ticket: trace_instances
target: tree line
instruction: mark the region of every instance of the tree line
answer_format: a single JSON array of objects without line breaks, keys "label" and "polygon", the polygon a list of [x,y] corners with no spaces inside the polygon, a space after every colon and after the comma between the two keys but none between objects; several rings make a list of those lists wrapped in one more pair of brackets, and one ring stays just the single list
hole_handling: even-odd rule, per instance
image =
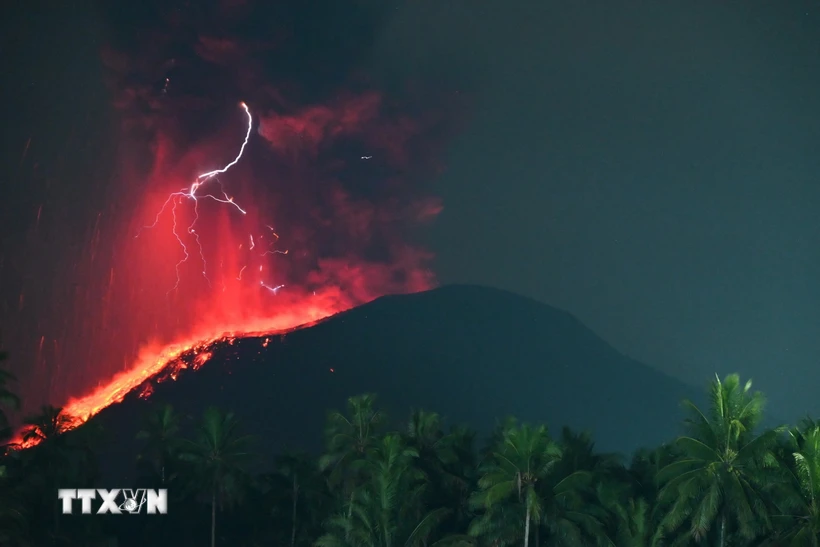
[{"label": "tree line", "polygon": [[[262,457],[254,451],[254,437],[245,435],[233,413],[209,407],[189,435],[184,434],[181,417],[168,405],[151,405],[137,434],[142,448],[134,457],[142,486],[169,489],[169,515],[148,517],[101,515],[93,518],[62,515],[55,490],[66,485],[92,485],[97,472],[96,450],[102,434],[92,421],[69,432],[72,421],[57,408],[47,407],[25,421],[24,437],[40,441],[34,449],[7,451],[0,466],[0,546],[76,546],[172,545],[329,547],[548,546],[664,547],[679,546],[816,546],[820,541],[820,424],[810,419],[795,427],[760,429],[765,397],[734,374],[710,383],[707,409],[685,401],[684,434],[666,445],[637,451],[630,459],[597,451],[590,435],[565,429],[553,434],[543,425],[521,423],[512,418],[500,422],[486,441],[478,443],[475,433],[464,427],[445,427],[439,414],[421,410],[413,412],[401,430],[391,430],[373,395],[351,397],[345,410],[329,413],[322,455],[287,453],[274,458],[271,473],[251,472]],[[7,387],[11,376],[0,372],[0,404],[14,408],[20,401]],[[0,415],[7,439],[10,433],[5,414]]]}]

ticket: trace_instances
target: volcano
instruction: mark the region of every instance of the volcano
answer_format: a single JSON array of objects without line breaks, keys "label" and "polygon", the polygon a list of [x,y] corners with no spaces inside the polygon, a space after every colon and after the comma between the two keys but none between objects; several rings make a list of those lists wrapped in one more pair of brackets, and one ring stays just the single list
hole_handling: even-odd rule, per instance
[{"label": "volcano", "polygon": [[[316,451],[321,447],[323,425],[329,409],[343,409],[347,396],[376,392],[381,406],[396,423],[405,420],[412,407],[438,411],[450,423],[464,423],[484,434],[503,417],[513,414],[522,420],[549,424],[555,433],[563,426],[592,432],[600,449],[626,452],[667,441],[677,434],[682,417],[681,398],[701,399],[700,391],[621,354],[568,313],[505,291],[472,286],[449,286],[421,293],[384,297],[311,326],[280,335],[220,342],[209,348],[210,360],[197,370],[181,370],[176,381],[146,383],[92,419],[118,441],[108,443],[101,461],[131,466],[142,413],[151,402],[171,403],[183,416],[198,417],[210,404],[231,410],[259,439],[259,451],[267,456],[286,448]],[[128,472],[123,467],[115,471],[119,477]]]}]

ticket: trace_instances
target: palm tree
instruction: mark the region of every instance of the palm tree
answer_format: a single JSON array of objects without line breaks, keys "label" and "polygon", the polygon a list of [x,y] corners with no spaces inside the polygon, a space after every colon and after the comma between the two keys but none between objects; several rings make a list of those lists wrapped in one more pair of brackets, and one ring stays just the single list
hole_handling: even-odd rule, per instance
[{"label": "palm tree", "polygon": [[62,408],[51,406],[53,405],[45,405],[41,407],[39,414],[31,415],[24,420],[23,437],[23,443],[39,444],[53,441],[76,426],[77,420],[73,417],[63,412]]},{"label": "palm tree", "polygon": [[663,539],[661,531],[653,517],[652,507],[646,499],[629,497],[628,496],[621,499],[610,499],[604,502],[605,507],[614,516],[614,524],[611,536],[614,545],[620,547],[659,547],[662,543]]},{"label": "palm tree", "polygon": [[597,487],[599,503],[609,512],[608,533],[616,545],[627,547],[660,547],[663,543],[663,529],[659,526],[660,518],[657,501],[658,493],[657,477],[660,470],[676,459],[677,455],[671,446],[664,445],[653,450],[641,449],[635,453],[629,468],[604,477]]},{"label": "palm tree", "polygon": [[425,545],[430,536],[450,510],[441,508],[430,511],[423,510],[424,493],[427,485],[424,475],[415,465],[419,453],[415,449],[408,447],[400,435],[394,433],[384,436],[372,450],[366,464],[368,468],[368,480],[354,491],[349,512],[332,517],[327,524],[328,532],[317,541],[316,545],[320,547],[362,546],[391,547],[398,545],[413,547]]},{"label": "palm tree", "polygon": [[337,411],[331,412],[325,429],[326,453],[319,460],[320,469],[329,473],[329,484],[333,489],[341,485],[344,503],[348,505],[347,517],[351,519],[353,508],[353,494],[357,486],[363,483],[367,471],[366,458],[370,451],[378,442],[378,432],[386,420],[386,415],[375,407],[375,395],[367,394],[348,398],[348,416]]},{"label": "palm tree", "polygon": [[162,404],[152,409],[147,415],[143,429],[138,432],[136,438],[146,442],[142,453],[138,455],[138,459],[149,462],[159,474],[160,480],[163,486],[170,477],[166,477],[166,467],[177,457],[181,444],[181,440],[179,436],[180,426],[180,420],[170,404]]},{"label": "palm tree", "polygon": [[640,449],[634,454],[627,473],[627,478],[635,497],[645,499],[652,505],[656,505],[660,490],[658,479],[660,471],[668,465],[681,459],[682,455],[675,444],[665,444],[653,449]]},{"label": "palm tree", "polygon": [[95,422],[90,422],[77,427],[79,420],[65,413],[61,408],[45,404],[38,414],[27,417],[24,421],[22,436],[22,445],[31,446],[20,454],[26,491],[33,506],[32,515],[46,515],[53,512],[50,522],[30,524],[37,534],[50,534],[52,544],[61,541],[61,520],[58,506],[52,502],[50,493],[65,485],[90,486],[96,470],[96,464],[93,446],[101,431]]},{"label": "palm tree", "polygon": [[436,413],[419,410],[411,413],[406,432],[406,442],[419,453],[417,464],[428,480],[428,500],[452,510],[441,527],[452,533],[459,532],[465,528],[472,516],[469,507],[469,500],[475,480],[475,459],[473,449],[474,432],[462,428],[452,428],[448,434],[444,432],[441,417]]},{"label": "palm tree", "polygon": [[608,545],[610,541],[605,532],[604,521],[608,515],[599,502],[596,490],[597,482],[608,480],[614,481],[622,468],[619,457],[613,454],[596,453],[590,435],[586,433],[576,433],[565,427],[559,442],[561,457],[537,487],[539,498],[543,500],[543,516],[536,525],[536,544],[540,539],[539,533],[542,529],[548,534],[551,545]]},{"label": "palm tree", "polygon": [[662,522],[665,532],[672,533],[679,531],[685,522],[689,526],[677,540],[683,543],[702,542],[717,523],[717,542],[720,547],[725,547],[730,528],[735,529],[740,537],[750,540],[771,526],[762,492],[767,474],[777,463],[772,451],[777,439],[778,430],[767,431],[760,435],[754,433],[761,420],[765,399],[761,393],[751,391],[751,381],[742,386],[738,375],[730,375],[722,382],[717,377],[710,387],[711,406],[710,419],[690,401],[684,401],[691,415],[685,422],[688,435],[677,438],[676,445],[682,454],[681,458],[662,469],[658,479],[663,486],[660,495],[660,502],[669,507]]},{"label": "palm tree", "polygon": [[61,408],[48,405],[43,405],[38,414],[32,415],[25,418],[22,432],[22,446],[34,446],[23,454],[28,462],[39,469],[37,476],[43,481],[58,481],[62,477],[72,476],[84,464],[77,448],[84,448],[78,443],[72,443],[68,441],[77,439],[77,432],[70,439],[66,434],[76,427],[77,420],[71,416],[65,414]]},{"label": "palm tree", "polygon": [[7,465],[0,465],[0,545],[18,545],[25,539],[27,523],[26,514],[19,485],[14,483]]},{"label": "palm tree", "polygon": [[820,545],[820,425],[811,421],[803,424],[806,429],[795,429],[790,432],[785,448],[790,452],[790,461],[784,461],[783,467],[787,480],[776,483],[773,491],[775,503],[783,514],[774,516],[782,525],[782,530],[776,539],[772,539],[772,545],[787,545],[816,547]]},{"label": "palm tree", "polygon": [[298,454],[286,453],[275,460],[275,475],[280,480],[281,486],[276,489],[289,497],[290,543],[291,547],[296,545],[300,530],[304,533],[304,528],[316,523],[316,513],[326,506],[326,486],[323,477],[319,474],[315,460],[304,454]]},{"label": "palm tree", "polygon": [[446,438],[448,446],[455,456],[455,460],[451,463],[445,463],[445,471],[448,478],[446,486],[449,494],[448,499],[452,497],[453,505],[447,505],[453,508],[454,512],[450,517],[454,530],[466,530],[469,523],[475,515],[472,511],[470,505],[470,499],[478,479],[478,467],[476,453],[474,448],[476,433],[466,427],[456,426],[451,429]]},{"label": "palm tree", "polygon": [[326,443],[326,453],[320,460],[320,468],[331,472],[331,482],[336,483],[343,480],[356,480],[357,469],[362,467],[356,463],[362,460],[368,452],[378,441],[378,432],[386,420],[386,415],[375,407],[375,395],[367,394],[348,398],[348,415],[335,411],[330,413],[325,431]]},{"label": "palm tree", "polygon": [[[0,369],[0,441],[4,441],[8,439],[12,433],[10,426],[10,422],[4,408],[5,407],[15,411],[20,410],[20,400],[18,396],[8,389],[8,385],[11,381],[15,381],[16,377],[12,374],[4,369]],[[7,354],[0,351],[0,364],[7,359]]]},{"label": "palm tree", "polygon": [[549,473],[560,459],[561,451],[557,444],[552,441],[545,426],[533,427],[529,425],[517,426],[508,421],[508,426],[498,437],[480,471],[481,477],[478,482],[479,491],[474,494],[472,502],[475,508],[484,510],[483,514],[470,525],[469,533],[474,537],[485,537],[491,541],[506,543],[523,537],[524,547],[529,545],[531,523],[540,523],[544,512],[544,502],[538,494],[538,481],[544,481]]},{"label": "palm tree", "polygon": [[210,498],[211,512],[211,547],[216,545],[216,517],[217,505],[232,503],[241,496],[241,487],[247,476],[246,466],[254,456],[248,449],[252,437],[239,435],[239,424],[233,413],[224,413],[217,408],[211,407],[204,412],[195,440],[186,442],[181,458],[193,465],[194,477],[200,487],[201,492]]},{"label": "palm tree", "polygon": [[453,448],[449,443],[447,437],[442,427],[442,420],[438,414],[422,410],[412,411],[407,430],[407,438],[409,442],[419,453],[421,459],[443,464],[453,462],[456,458]]},{"label": "palm tree", "polygon": [[616,474],[623,470],[622,457],[618,454],[597,452],[591,435],[587,432],[576,432],[565,426],[558,441],[562,449],[561,465],[569,469],[590,471],[600,475]]}]

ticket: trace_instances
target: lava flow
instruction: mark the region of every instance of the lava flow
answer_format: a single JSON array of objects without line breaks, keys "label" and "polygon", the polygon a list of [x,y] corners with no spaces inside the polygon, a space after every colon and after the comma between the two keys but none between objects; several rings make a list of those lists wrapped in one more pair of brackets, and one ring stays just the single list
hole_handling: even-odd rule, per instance
[{"label": "lava flow", "polygon": [[191,335],[190,339],[181,341],[162,347],[146,347],[131,370],[124,371],[116,376],[108,383],[89,394],[80,398],[70,400],[63,409],[64,413],[82,423],[103,409],[122,400],[129,393],[147,381],[165,372],[165,378],[176,379],[176,372],[180,369],[189,366],[180,359],[187,354],[196,355],[193,368],[199,368],[211,357],[208,347],[220,342],[229,342],[237,338],[281,334],[298,327],[310,325],[326,317],[330,314],[344,310],[321,306],[313,308],[304,308],[297,314],[283,314],[269,319],[260,319],[256,330],[247,330],[254,328],[253,324],[236,325],[236,330],[224,332],[216,336],[208,332]]},{"label": "lava flow", "polygon": [[[260,318],[228,327],[217,334],[211,328],[190,334],[186,339],[165,345],[151,345],[143,348],[132,368],[122,372],[87,395],[69,400],[62,410],[71,425],[70,429],[77,427],[107,407],[120,402],[130,393],[142,385],[146,386],[141,396],[146,397],[152,393],[152,386],[147,381],[176,380],[178,371],[190,367],[182,358],[188,355],[195,355],[191,368],[198,369],[211,358],[210,347],[221,342],[229,343],[238,338],[282,334],[300,327],[307,327],[329,316],[349,309],[353,304],[332,289],[322,294],[312,295],[311,302],[304,301],[292,307],[287,311],[265,318]],[[16,448],[29,448],[39,443],[39,437],[24,442],[20,433],[10,444]],[[268,346],[265,340],[263,347]]]}]

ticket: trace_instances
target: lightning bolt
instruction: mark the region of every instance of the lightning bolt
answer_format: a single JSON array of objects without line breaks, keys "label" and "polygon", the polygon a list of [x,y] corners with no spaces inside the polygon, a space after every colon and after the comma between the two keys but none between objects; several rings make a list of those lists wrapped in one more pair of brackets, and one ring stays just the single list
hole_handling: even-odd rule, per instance
[{"label": "lightning bolt", "polygon": [[[230,205],[243,215],[248,213],[228,195],[218,176],[227,172],[241,160],[250,139],[254,118],[245,102],[239,104],[244,110],[247,117],[247,129],[244,140],[236,157],[224,167],[198,175],[191,185],[169,195],[157,214],[152,224],[142,228],[151,229],[157,225],[165,211],[170,207],[173,220],[172,232],[182,250],[182,257],[175,266],[176,280],[175,285],[169,290],[168,294],[178,289],[181,280],[180,267],[190,259],[192,254],[186,245],[178,223],[177,208],[186,201],[193,201],[193,219],[185,232],[194,239],[202,265],[202,274],[210,286],[213,287],[208,275],[208,268],[200,236],[196,229],[199,218],[199,200],[206,198],[222,204]],[[258,254],[262,257],[273,254],[287,255],[289,250],[270,249],[279,238],[273,227],[267,225],[274,239],[267,246],[267,250]],[[275,294],[285,285],[272,286],[260,280],[260,286]],[[202,192],[206,185],[212,186],[215,182],[219,189],[219,194]],[[249,239],[249,251],[253,251],[257,246],[257,241],[251,233]],[[247,264],[239,272],[237,279],[241,281]],[[259,271],[261,276],[264,267],[260,266]],[[263,235],[258,239],[264,239]]]},{"label": "lightning bolt", "polygon": [[[240,103],[247,117],[247,129],[244,140],[236,157],[224,167],[200,174],[190,186],[170,195],[157,214],[153,223],[142,229],[153,229],[158,223],[165,210],[170,206],[173,220],[172,232],[179,244],[183,252],[183,258],[175,265],[176,277],[176,283],[169,293],[177,289],[180,282],[180,268],[191,256],[178,230],[177,208],[182,202],[189,200],[194,202],[194,219],[187,228],[187,233],[194,236],[203,266],[202,276],[210,283],[207,274],[207,265],[199,235],[194,228],[199,218],[199,211],[198,207],[200,198],[208,198],[220,203],[231,205],[243,215],[248,213],[240,206],[234,202],[233,198],[226,193],[217,176],[225,173],[240,161],[249,142],[253,124],[253,117],[246,103]],[[215,181],[220,187],[222,198],[216,196],[211,193],[201,194],[200,190],[211,181]],[[141,230],[136,236],[140,236]]]}]

